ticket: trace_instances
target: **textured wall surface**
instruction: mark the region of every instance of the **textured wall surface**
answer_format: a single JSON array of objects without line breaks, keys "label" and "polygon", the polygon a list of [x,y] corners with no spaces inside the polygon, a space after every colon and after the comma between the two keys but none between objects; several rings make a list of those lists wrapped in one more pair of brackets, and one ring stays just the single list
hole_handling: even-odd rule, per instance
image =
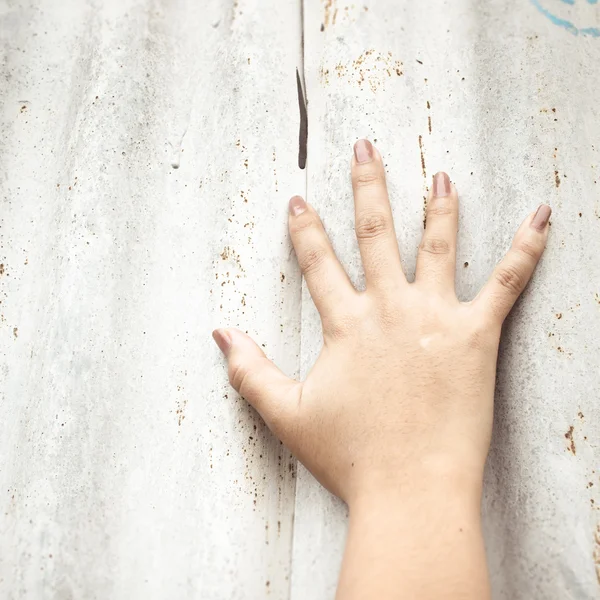
[{"label": "textured wall surface", "polygon": [[[365,0],[355,3],[332,0],[0,0],[0,599],[325,599],[333,597],[345,531],[346,507],[326,493],[269,433],[254,412],[228,388],[224,364],[209,335],[214,326],[235,325],[251,333],[289,375],[305,375],[321,347],[320,324],[298,271],[286,230],[287,199],[302,193],[319,209],[340,257],[358,287],[363,279],[354,235],[349,172],[351,145],[361,136],[374,140],[386,159],[396,224],[406,271],[413,274],[427,188],[436,170],[447,170],[461,193],[461,227],[457,279],[460,298],[472,298],[506,249],[519,222],[543,200],[554,207],[550,242],[537,274],[506,325],[499,366],[494,440],[486,474],[485,530],[495,596],[498,600],[599,599],[600,593],[600,5],[591,0]],[[307,169],[298,169],[298,105],[295,68],[305,78],[309,121]]]}]

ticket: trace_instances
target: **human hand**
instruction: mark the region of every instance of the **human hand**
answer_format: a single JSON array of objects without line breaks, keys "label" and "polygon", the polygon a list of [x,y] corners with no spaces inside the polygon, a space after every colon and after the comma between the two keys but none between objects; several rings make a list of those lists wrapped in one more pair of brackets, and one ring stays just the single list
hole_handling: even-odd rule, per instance
[{"label": "human hand", "polygon": [[230,383],[256,408],[271,429],[324,486],[350,504],[364,496],[401,490],[409,481],[426,483],[431,478],[445,478],[478,493],[491,436],[496,362],[502,323],[528,281],[544,249],[551,209],[544,204],[520,226],[510,250],[479,295],[472,302],[458,302],[454,288],[458,211],[458,194],[445,173],[437,173],[427,208],[427,224],[419,249],[415,281],[409,284],[402,271],[381,157],[368,141],[363,139],[356,144],[352,170],[357,235],[366,277],[366,290],[360,293],[353,287],[333,251],[317,213],[298,196],[290,201],[289,229],[298,260],[322,320],[324,344],[320,356],[304,382],[293,381],[282,374],[250,338],[236,329],[216,330],[213,336],[228,359]]}]

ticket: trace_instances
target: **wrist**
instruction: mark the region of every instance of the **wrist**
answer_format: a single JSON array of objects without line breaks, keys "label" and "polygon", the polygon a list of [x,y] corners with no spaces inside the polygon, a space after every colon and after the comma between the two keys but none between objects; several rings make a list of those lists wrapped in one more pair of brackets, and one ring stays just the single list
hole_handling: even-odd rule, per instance
[{"label": "wrist", "polygon": [[412,510],[420,505],[452,503],[457,509],[461,508],[472,517],[480,518],[483,472],[483,465],[459,465],[444,458],[428,458],[402,471],[396,470],[392,471],[373,469],[360,482],[347,500],[351,514],[370,510],[370,507],[397,510],[408,509]]}]

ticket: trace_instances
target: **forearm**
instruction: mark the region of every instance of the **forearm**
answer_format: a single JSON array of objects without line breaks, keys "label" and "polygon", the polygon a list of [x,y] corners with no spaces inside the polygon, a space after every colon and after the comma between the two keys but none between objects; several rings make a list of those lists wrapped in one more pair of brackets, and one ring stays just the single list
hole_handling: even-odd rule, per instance
[{"label": "forearm", "polygon": [[487,600],[490,596],[484,545],[481,529],[479,493],[433,486],[416,494],[411,489],[404,494],[365,498],[350,506],[350,526],[336,600],[363,600],[375,598],[379,600],[438,600],[442,598],[450,600]]}]

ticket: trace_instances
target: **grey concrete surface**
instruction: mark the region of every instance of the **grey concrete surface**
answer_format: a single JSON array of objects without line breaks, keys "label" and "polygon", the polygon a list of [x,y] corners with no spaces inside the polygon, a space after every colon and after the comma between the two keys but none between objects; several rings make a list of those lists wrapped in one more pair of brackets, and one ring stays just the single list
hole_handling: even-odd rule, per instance
[{"label": "grey concrete surface", "polygon": [[[502,600],[592,599],[600,597],[600,182],[600,5],[588,0],[424,0],[420,2],[315,0],[180,0],[0,0],[0,599],[325,599],[333,596],[345,530],[346,508],[320,488],[228,386],[223,362],[209,335],[214,326],[235,325],[251,333],[290,376],[306,374],[321,345],[318,316],[302,283],[286,231],[287,199],[303,193],[319,210],[340,257],[358,287],[363,280],[353,230],[349,164],[352,142],[368,135],[386,157],[394,214],[406,272],[413,273],[427,187],[437,169],[449,172],[461,195],[461,227],[457,279],[460,298],[473,297],[508,246],[518,223],[543,200],[555,208],[547,251],[534,280],[506,324],[499,366],[494,439],[485,479],[485,531],[495,598]],[[308,165],[298,169],[298,113],[295,68],[305,75],[308,104]]]}]

